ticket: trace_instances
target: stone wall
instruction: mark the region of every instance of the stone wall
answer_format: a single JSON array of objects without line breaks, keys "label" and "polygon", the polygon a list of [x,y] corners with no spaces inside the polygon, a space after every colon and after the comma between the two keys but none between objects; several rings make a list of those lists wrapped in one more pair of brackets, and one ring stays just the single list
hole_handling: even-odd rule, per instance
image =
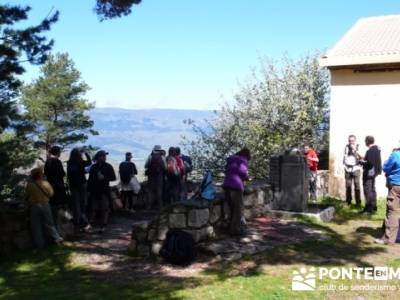
[{"label": "stone wall", "polygon": [[26,210],[11,210],[3,209],[0,213],[0,256],[7,256],[11,254],[16,250],[28,249],[32,247],[31,234],[30,236],[29,222]]},{"label": "stone wall", "polygon": [[329,180],[329,171],[327,170],[320,170],[318,171],[317,184],[317,197],[326,197],[328,196]]},{"label": "stone wall", "polygon": [[[143,256],[158,255],[166,236],[167,232],[171,229],[181,229],[191,234],[196,243],[206,240],[214,238],[219,230],[229,218],[229,208],[223,200],[223,192],[219,191],[216,201],[210,201],[199,199],[176,203],[164,208],[155,219],[134,225],[132,231],[132,239],[129,248],[130,253],[137,256]],[[244,214],[246,218],[253,218],[264,214],[271,206],[272,196],[269,185],[263,182],[258,182],[248,185],[244,194]]]},{"label": "stone wall", "polygon": [[[4,205],[0,206],[0,257],[5,256],[9,256],[17,250],[23,250],[32,248],[33,245],[30,228],[29,211],[24,207],[17,208],[13,206]],[[60,213],[58,217],[59,231],[61,236],[67,238],[73,234],[73,226],[70,220],[70,215],[64,211],[64,213]]]}]

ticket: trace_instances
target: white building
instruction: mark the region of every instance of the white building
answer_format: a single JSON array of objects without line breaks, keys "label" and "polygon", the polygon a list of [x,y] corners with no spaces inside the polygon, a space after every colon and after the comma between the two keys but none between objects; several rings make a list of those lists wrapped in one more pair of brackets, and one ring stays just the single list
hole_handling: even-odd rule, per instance
[{"label": "white building", "polygon": [[[394,147],[400,139],[400,15],[390,15],[392,16],[373,17],[360,19],[344,36],[321,60],[321,65],[329,68],[331,75],[330,160],[330,168],[329,191],[330,195],[344,198],[345,192],[344,182],[343,155],[348,135],[355,134],[362,149],[361,154],[365,153],[364,139],[366,135],[374,135],[376,144],[381,147],[382,161],[386,160]],[[384,175],[380,175],[377,180],[376,186],[379,197],[383,197],[387,194]]]}]

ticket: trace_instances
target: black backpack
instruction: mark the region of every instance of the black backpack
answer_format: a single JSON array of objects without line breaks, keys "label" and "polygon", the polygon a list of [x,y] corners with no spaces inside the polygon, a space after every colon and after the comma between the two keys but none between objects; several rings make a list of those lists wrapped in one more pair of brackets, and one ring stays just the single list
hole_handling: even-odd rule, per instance
[{"label": "black backpack", "polygon": [[147,175],[149,175],[154,176],[162,174],[163,170],[162,165],[163,161],[162,154],[158,152],[154,152],[156,153],[152,153],[151,156],[150,164],[148,168],[146,176]]},{"label": "black backpack", "polygon": [[189,265],[196,259],[197,253],[195,246],[195,242],[193,238],[190,234],[186,232],[181,230],[174,229],[168,231],[166,238],[160,251],[160,255],[168,262],[175,265]]},{"label": "black backpack", "polygon": [[131,162],[125,161],[126,162],[122,162],[119,167],[120,179],[122,183],[127,184],[131,181],[133,175],[133,171],[132,164]]}]

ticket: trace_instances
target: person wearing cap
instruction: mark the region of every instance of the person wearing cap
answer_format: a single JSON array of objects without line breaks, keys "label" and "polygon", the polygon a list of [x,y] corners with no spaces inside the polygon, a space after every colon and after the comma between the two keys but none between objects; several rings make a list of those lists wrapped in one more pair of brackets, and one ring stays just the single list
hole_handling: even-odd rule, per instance
[{"label": "person wearing cap", "polygon": [[383,167],[387,180],[388,192],[386,210],[386,216],[384,222],[384,233],[382,238],[374,240],[377,244],[387,244],[391,245],[395,243],[397,238],[398,230],[399,226],[400,208],[400,143],[393,151],[389,157],[384,163]]},{"label": "person wearing cap", "polygon": [[49,182],[44,179],[44,174],[42,168],[33,168],[31,172],[30,180],[27,184],[25,192],[27,201],[29,206],[30,220],[30,226],[34,245],[38,248],[43,248],[45,245],[45,235],[48,234],[55,243],[59,244],[63,242],[63,238],[59,234],[54,224],[52,213],[48,202],[54,193],[53,189]]},{"label": "person wearing cap", "polygon": [[44,167],[44,173],[48,182],[50,183],[54,191],[54,195],[50,199],[49,203],[52,211],[54,221],[56,228],[58,228],[58,224],[57,220],[59,211],[61,206],[67,204],[67,198],[65,184],[64,180],[66,175],[62,163],[60,159],[61,152],[61,148],[58,146],[52,146],[49,151],[49,154]]},{"label": "person wearing cap", "polygon": [[132,153],[128,151],[125,155],[125,161],[121,162],[119,166],[121,196],[124,210],[125,209],[133,210],[133,199],[135,188],[133,180],[134,176],[138,174],[136,166],[132,161]]},{"label": "person wearing cap", "polygon": [[145,173],[148,178],[148,186],[147,184],[149,200],[148,198],[147,208],[149,209],[155,202],[160,210],[163,205],[163,194],[165,182],[165,176],[167,168],[165,153],[160,145],[155,145],[152,152],[146,161],[145,166]]},{"label": "person wearing cap", "polygon": [[112,165],[106,162],[106,157],[109,153],[101,150],[95,154],[94,159],[96,162],[90,169],[88,183],[88,189],[90,193],[92,200],[91,202],[92,206],[92,223],[96,222],[96,218],[100,218],[101,223],[99,232],[103,233],[108,222],[108,218],[111,198],[110,193],[110,182],[116,180],[116,176]]}]

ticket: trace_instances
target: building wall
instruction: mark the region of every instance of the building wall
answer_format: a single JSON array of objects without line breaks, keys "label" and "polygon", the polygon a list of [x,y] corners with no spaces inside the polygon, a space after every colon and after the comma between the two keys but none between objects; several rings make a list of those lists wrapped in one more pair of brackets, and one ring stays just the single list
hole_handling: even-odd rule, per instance
[{"label": "building wall", "polygon": [[[330,145],[330,157],[329,192],[332,196],[344,198],[345,192],[344,181],[343,154],[348,135],[355,134],[361,149],[360,154],[364,155],[366,150],[364,139],[366,135],[374,135],[376,144],[382,149],[382,161],[386,160],[394,147],[400,139],[400,71],[372,72],[355,72],[351,70],[331,70],[331,92]],[[377,191],[379,197],[385,197],[387,193],[384,175],[380,175],[377,180]]]}]

